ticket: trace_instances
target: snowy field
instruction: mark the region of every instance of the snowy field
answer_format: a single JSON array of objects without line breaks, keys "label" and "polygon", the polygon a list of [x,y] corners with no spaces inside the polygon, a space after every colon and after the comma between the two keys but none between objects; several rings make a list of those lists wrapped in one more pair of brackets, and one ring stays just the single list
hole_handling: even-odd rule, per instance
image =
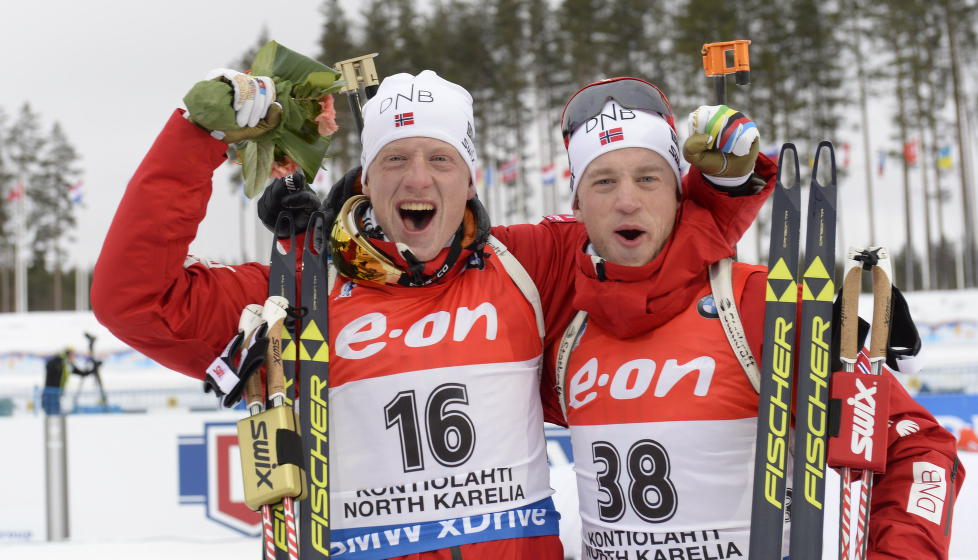
[{"label": "snowy field", "polygon": [[[0,446],[7,454],[16,449],[17,462],[4,461],[0,478],[0,559],[45,560],[68,558],[75,560],[111,558],[228,560],[259,557],[258,538],[246,535],[251,530],[226,515],[235,505],[220,504],[213,484],[235,485],[234,473],[218,472],[210,459],[193,462],[227,437],[226,431],[241,414],[237,411],[217,411],[212,396],[203,394],[200,382],[168,371],[128,348],[99,325],[90,313],[0,314]],[[139,413],[68,415],[71,540],[61,543],[45,543],[42,423],[34,408],[43,375],[43,359],[68,345],[75,347],[83,358],[88,352],[84,332],[96,335],[95,355],[105,362],[102,374],[110,405]],[[978,393],[978,291],[913,293],[907,296],[924,342],[919,380],[940,391],[956,388]],[[951,559],[978,560],[978,468],[978,453],[960,452],[969,477],[956,504]],[[550,444],[555,501],[565,517],[561,529],[568,554],[578,552],[575,492],[571,467],[562,455],[559,432],[553,432]],[[79,394],[77,376],[73,376],[64,401],[69,410],[77,393],[81,406],[93,406],[96,397],[93,381],[85,381]],[[944,425],[956,430],[978,423],[977,407],[951,413]],[[827,495],[836,495],[832,485],[835,478],[831,475]],[[830,508],[826,520],[835,519]],[[836,540],[827,535],[826,544]]]}]

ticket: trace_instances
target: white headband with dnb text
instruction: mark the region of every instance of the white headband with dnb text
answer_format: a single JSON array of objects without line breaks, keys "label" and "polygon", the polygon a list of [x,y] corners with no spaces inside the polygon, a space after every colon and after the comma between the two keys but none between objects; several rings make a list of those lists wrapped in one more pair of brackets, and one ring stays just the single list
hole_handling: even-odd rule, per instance
[{"label": "white headband with dnb text", "polygon": [[612,151],[625,148],[635,147],[648,149],[661,155],[673,170],[677,183],[677,187],[681,187],[681,162],[679,151],[677,134],[667,121],[657,114],[625,108],[613,100],[608,102],[599,114],[583,123],[571,136],[568,145],[568,153],[572,192],[576,194],[577,188],[581,178],[590,163],[599,156]]},{"label": "white headband with dnb text", "polygon": [[389,76],[382,81],[375,96],[363,106],[364,125],[361,137],[363,148],[361,159],[365,182],[368,169],[380,150],[390,142],[404,138],[423,137],[438,139],[448,143],[456,149],[469,168],[470,180],[474,180],[477,158],[474,136],[474,121],[471,95],[462,87],[444,79],[431,70],[424,70],[416,76],[406,73]]}]

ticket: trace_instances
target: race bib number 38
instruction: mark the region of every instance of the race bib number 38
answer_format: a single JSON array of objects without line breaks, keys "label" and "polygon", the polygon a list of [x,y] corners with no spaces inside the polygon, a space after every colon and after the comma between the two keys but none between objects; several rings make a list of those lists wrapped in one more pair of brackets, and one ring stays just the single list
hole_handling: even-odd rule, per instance
[{"label": "race bib number 38", "polygon": [[711,558],[746,557],[749,519],[751,459],[757,419],[750,418],[736,420],[639,423],[571,427],[581,509],[584,557],[605,558]]}]

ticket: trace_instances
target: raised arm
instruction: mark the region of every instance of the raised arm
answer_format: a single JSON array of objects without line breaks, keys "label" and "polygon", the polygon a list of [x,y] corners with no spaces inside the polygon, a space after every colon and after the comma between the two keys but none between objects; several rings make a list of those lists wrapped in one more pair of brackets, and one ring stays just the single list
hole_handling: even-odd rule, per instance
[{"label": "raised arm", "polygon": [[92,306],[98,320],[127,344],[165,366],[193,377],[202,378],[206,368],[235,332],[239,314],[246,304],[265,301],[267,289],[267,268],[257,263],[229,266],[188,257],[188,249],[205,214],[212,187],[211,180],[214,169],[225,161],[226,144],[215,139],[175,111],[132,178],[112,222],[95,269],[92,290]]}]

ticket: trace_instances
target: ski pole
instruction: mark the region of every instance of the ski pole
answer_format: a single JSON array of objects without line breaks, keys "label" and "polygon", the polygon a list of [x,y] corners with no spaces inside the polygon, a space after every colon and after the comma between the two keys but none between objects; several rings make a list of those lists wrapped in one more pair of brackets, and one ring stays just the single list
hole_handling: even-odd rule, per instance
[{"label": "ski pole", "polygon": [[[871,377],[882,375],[882,366],[885,360],[891,323],[890,310],[892,289],[890,260],[886,249],[874,247],[865,250],[849,249],[850,266],[845,276],[842,293],[840,355],[844,371],[854,376],[859,368]],[[883,383],[856,381],[856,389],[861,392],[847,402],[860,410],[861,454],[854,460],[833,461],[833,466],[841,466],[839,558],[844,560],[865,558],[868,544],[868,527],[873,476],[885,468],[879,465],[885,453],[885,439],[882,446],[883,454],[877,453],[874,466],[872,439],[876,439],[877,419],[887,418],[888,393]],[[872,271],[874,307],[867,365],[862,363],[857,346],[858,300],[863,269]],[[852,504],[852,487],[856,480],[860,481],[859,501],[856,509],[854,538],[851,514]],[[829,457],[840,457],[836,450],[836,440],[829,443]],[[843,423],[852,412],[842,412]],[[856,401],[870,401],[873,395],[872,403],[868,404]],[[839,388],[839,397],[844,390]],[[862,453],[867,461],[862,461]]]},{"label": "ski pole", "polygon": [[379,83],[373,58],[379,53],[372,53],[365,55],[345,60],[335,63],[335,66],[342,75],[345,84],[341,90],[347,97],[358,135],[363,131],[362,105],[376,93]]},{"label": "ski pole", "polygon": [[[712,77],[716,98],[716,105],[726,105],[726,75],[734,72],[737,85],[747,86],[750,82],[749,47],[751,40],[733,40],[735,41],[719,42],[704,44],[701,50],[703,61],[704,71],[707,77]],[[735,244],[734,248],[735,254],[733,259],[737,259],[737,248]]]},{"label": "ski pole", "polygon": [[701,51],[706,76],[713,78],[714,89],[716,94],[716,105],[726,105],[726,95],[725,76],[734,72],[736,85],[747,86],[750,82],[749,47],[751,40],[736,40],[731,41],[704,44]]}]

